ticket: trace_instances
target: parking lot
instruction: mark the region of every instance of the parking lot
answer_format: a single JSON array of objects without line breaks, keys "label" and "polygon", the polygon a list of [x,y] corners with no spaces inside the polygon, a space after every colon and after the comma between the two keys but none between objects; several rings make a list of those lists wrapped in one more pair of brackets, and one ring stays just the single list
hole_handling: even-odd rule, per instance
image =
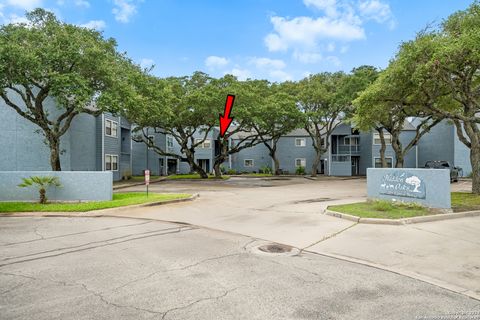
[{"label": "parking lot", "polygon": [[480,310],[480,302],[427,283],[378,269],[310,253],[272,254],[260,251],[256,248],[266,242],[254,238],[188,226],[155,221],[120,218],[2,218],[0,237],[0,313],[2,319],[413,319],[418,316],[433,316],[456,312],[472,312]]},{"label": "parking lot", "polygon": [[[471,315],[480,310],[480,217],[473,217],[403,226],[365,225],[325,215],[322,211],[330,204],[365,200],[365,178],[321,178],[315,181],[295,177],[276,179],[233,178],[225,181],[168,181],[150,185],[150,192],[177,192],[200,193],[196,201],[150,207],[117,209],[107,214],[115,217],[93,217],[97,213],[83,214],[90,217],[3,217],[0,226],[0,285],[2,289],[0,304],[1,319],[151,319],[412,319],[423,316],[435,316],[459,312]],[[283,244],[292,251],[284,253],[264,253],[259,247],[267,244]],[[453,190],[469,190],[469,183],[452,184]],[[140,191],[142,185],[121,191]]]}]

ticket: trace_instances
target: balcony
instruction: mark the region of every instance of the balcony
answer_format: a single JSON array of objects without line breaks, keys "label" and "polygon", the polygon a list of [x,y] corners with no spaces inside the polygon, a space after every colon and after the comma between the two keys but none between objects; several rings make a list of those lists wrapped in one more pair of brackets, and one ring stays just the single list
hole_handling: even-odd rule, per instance
[{"label": "balcony", "polygon": [[359,154],[360,152],[360,145],[339,145],[338,148],[338,154],[344,154],[342,155],[349,154]]}]

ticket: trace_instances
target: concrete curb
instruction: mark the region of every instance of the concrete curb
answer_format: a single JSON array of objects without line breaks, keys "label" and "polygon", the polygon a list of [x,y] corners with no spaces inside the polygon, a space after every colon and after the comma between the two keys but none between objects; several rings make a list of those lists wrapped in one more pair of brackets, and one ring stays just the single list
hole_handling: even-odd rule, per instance
[{"label": "concrete curb", "polygon": [[[131,187],[140,186],[145,185],[145,182],[136,182],[134,183],[128,184],[122,185],[122,184],[115,186],[114,184],[113,189],[114,190],[119,190]],[[150,181],[150,184],[161,182],[167,180],[166,176],[165,178],[161,178],[153,180]]]},{"label": "concrete curb", "polygon": [[127,209],[134,209],[138,208],[164,205],[185,202],[192,201],[201,196],[197,193],[196,193],[187,198],[176,199],[146,203],[142,204],[138,204],[127,206],[103,209],[81,212],[22,212],[0,213],[0,217],[93,217],[112,216],[112,213],[118,212]]},{"label": "concrete curb", "polygon": [[480,210],[474,211],[470,211],[454,213],[449,213],[432,215],[413,217],[409,218],[395,219],[364,218],[326,209],[324,214],[331,216],[348,220],[360,223],[369,224],[401,225],[419,223],[446,220],[459,218],[468,217],[480,216]]}]

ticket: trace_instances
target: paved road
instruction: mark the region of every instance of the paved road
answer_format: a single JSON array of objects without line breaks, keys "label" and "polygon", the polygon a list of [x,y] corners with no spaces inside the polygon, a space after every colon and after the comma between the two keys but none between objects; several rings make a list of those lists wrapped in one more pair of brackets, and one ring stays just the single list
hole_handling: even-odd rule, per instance
[{"label": "paved road", "polygon": [[[200,192],[200,198],[193,203],[186,203],[148,208],[119,210],[115,215],[129,217],[140,217],[171,221],[179,221],[215,229],[227,231],[286,244],[318,253],[329,255],[372,265],[427,281],[480,299],[480,217],[467,218],[402,226],[370,225],[358,224],[345,220],[321,214],[326,207],[331,204],[363,201],[366,197],[366,179],[342,179],[325,177],[315,182],[298,177],[287,180],[271,180],[238,178],[220,182],[212,181],[183,182],[179,181],[155,184],[151,186],[151,190],[159,192]],[[453,191],[469,191],[471,186],[467,181],[452,184]],[[141,186],[126,190],[142,190]]]},{"label": "paved road", "polygon": [[250,237],[156,221],[119,218],[24,218],[2,217],[0,223],[0,319],[256,319],[414,319],[418,316],[430,316],[457,312],[480,312],[480,301],[416,280],[389,272],[310,253],[292,256],[261,253],[255,248],[263,242]]}]

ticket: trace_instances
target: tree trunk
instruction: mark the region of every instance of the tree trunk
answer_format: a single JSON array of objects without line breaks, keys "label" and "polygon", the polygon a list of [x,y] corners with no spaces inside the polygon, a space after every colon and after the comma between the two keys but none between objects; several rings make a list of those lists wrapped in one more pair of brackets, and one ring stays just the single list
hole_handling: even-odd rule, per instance
[{"label": "tree trunk", "polygon": [[404,166],[404,151],[401,143],[399,139],[400,132],[391,132],[391,137],[392,149],[394,150],[396,159],[395,167],[398,168],[403,168]]},{"label": "tree trunk", "polygon": [[214,164],[213,169],[214,167],[214,172],[216,180],[217,179],[221,179],[222,177],[221,167],[221,163],[224,163],[222,162],[224,161],[220,162],[215,161]]},{"label": "tree trunk", "polygon": [[386,157],[385,159],[386,146],[383,129],[379,129],[381,130],[376,130],[378,131],[381,142],[381,147],[379,151],[380,155],[381,165],[382,168],[386,168],[387,166]]},{"label": "tree trunk", "polygon": [[316,155],[313,162],[312,166],[312,170],[311,175],[312,177],[316,177],[317,175],[317,170],[319,165],[321,161],[321,157],[323,153],[321,150],[317,150],[316,153]]},{"label": "tree trunk", "polygon": [[46,190],[43,188],[42,187],[39,191],[40,196],[39,200],[41,204],[46,204],[47,199],[46,196]]},{"label": "tree trunk", "polygon": [[480,145],[474,145],[472,142],[472,147],[470,151],[470,160],[472,168],[472,193],[476,194],[480,194]]},{"label": "tree trunk", "polygon": [[208,175],[207,173],[203,168],[193,161],[193,163],[191,165],[193,166],[193,170],[198,173],[201,177],[203,179],[208,179]]},{"label": "tree trunk", "polygon": [[280,164],[279,160],[276,155],[276,152],[270,152],[270,155],[273,161],[274,167],[273,169],[274,175],[280,175]]},{"label": "tree trunk", "polygon": [[53,171],[61,171],[60,154],[60,143],[59,139],[51,138],[49,139],[50,157],[50,162],[52,170]]}]

